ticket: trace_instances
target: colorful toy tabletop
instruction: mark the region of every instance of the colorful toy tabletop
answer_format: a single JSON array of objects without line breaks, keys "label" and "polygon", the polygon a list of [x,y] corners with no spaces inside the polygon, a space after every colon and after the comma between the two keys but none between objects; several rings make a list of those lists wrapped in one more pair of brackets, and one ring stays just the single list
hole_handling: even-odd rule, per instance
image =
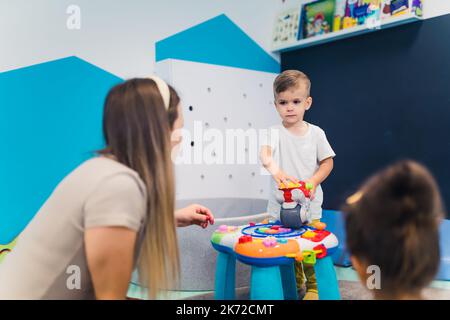
[{"label": "colorful toy tabletop", "polygon": [[213,234],[211,240],[212,244],[216,250],[236,254],[239,260],[252,265],[263,266],[278,265],[284,263],[291,263],[293,258],[298,261],[308,260],[311,257],[321,258],[329,255],[338,245],[338,240],[335,235],[324,229],[320,230],[313,227],[305,226],[299,229],[284,228],[279,222],[270,221],[269,223],[262,223],[258,224],[254,223],[244,226],[229,226],[221,225]]},{"label": "colorful toy tabletop", "polygon": [[[319,292],[321,287],[320,282],[326,286],[331,284],[320,280],[331,281],[332,293],[328,295],[330,299],[339,298],[336,278],[330,256],[338,245],[338,240],[335,235],[325,229],[326,225],[322,223],[314,225],[318,228],[306,225],[298,229],[286,228],[278,221],[264,221],[260,223],[252,223],[242,226],[231,226],[221,225],[213,234],[211,238],[212,246],[219,252],[216,273],[216,299],[229,299],[234,297],[234,285],[235,259],[245,264],[252,266],[251,293],[251,298],[260,299],[284,299],[296,297],[295,278],[293,271],[294,261],[315,265],[316,274],[318,279]],[[271,279],[276,288],[272,290],[267,290],[267,279]],[[322,286],[322,298],[327,296],[325,291],[330,292],[330,289]],[[267,295],[263,292],[278,292],[275,296]],[[258,290],[263,285],[266,290]],[[294,284],[288,283],[287,278]],[[258,281],[258,274],[262,276]]]}]

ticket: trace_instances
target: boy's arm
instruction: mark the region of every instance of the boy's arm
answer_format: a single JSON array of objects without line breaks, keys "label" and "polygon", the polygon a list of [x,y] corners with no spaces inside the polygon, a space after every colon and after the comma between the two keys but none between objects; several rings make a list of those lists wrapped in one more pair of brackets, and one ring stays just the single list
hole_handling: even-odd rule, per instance
[{"label": "boy's arm", "polygon": [[272,176],[278,172],[279,168],[272,156],[272,149],[271,147],[267,145],[263,145],[261,148],[260,157],[261,162],[264,168],[269,171],[269,172]]},{"label": "boy's arm", "polygon": [[325,159],[320,162],[319,167],[315,174],[309,179],[305,182],[309,182],[313,185],[313,189],[311,192],[314,198],[315,191],[318,185],[320,184],[328,177],[332,170],[334,165],[334,161],[332,157],[330,157]]},{"label": "boy's arm", "polygon": [[272,154],[273,154],[271,146],[264,145],[261,147],[260,158],[261,162],[264,168],[268,170],[278,184],[282,183],[287,185],[289,181],[297,182],[300,181],[296,178],[288,175],[283,171],[280,168],[273,158]]}]

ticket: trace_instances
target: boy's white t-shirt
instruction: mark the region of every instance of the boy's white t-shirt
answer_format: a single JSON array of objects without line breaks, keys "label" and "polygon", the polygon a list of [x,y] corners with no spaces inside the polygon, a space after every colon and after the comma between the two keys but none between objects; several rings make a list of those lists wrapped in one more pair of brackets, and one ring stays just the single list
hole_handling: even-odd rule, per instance
[{"label": "boy's white t-shirt", "polygon": [[[308,130],[303,136],[297,136],[288,131],[283,125],[277,125],[269,128],[266,144],[271,146],[273,158],[282,170],[287,174],[303,181],[311,178],[319,168],[319,164],[322,160],[336,156],[326,137],[325,132],[319,127],[307,122]],[[315,196],[311,203],[310,207],[312,219],[320,219],[322,215],[323,190],[319,184],[316,189]],[[279,220],[280,206],[275,197],[275,192],[279,189],[274,179],[271,179],[271,186],[267,212]]]}]

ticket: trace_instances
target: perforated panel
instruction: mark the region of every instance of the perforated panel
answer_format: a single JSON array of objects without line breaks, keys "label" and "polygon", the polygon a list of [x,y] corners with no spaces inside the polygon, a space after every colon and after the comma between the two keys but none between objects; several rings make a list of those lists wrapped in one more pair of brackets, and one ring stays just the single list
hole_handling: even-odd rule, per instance
[{"label": "perforated panel", "polygon": [[[174,86],[181,96],[185,121],[185,127],[190,133],[193,139],[185,139],[181,151],[201,152],[208,156],[215,152],[216,156],[220,158],[220,150],[211,150],[211,141],[202,143],[202,134],[194,136],[195,121],[202,121],[197,126],[197,133],[200,127],[204,134],[209,129],[217,129],[225,138],[227,129],[239,129],[243,130],[256,129],[255,135],[259,136],[259,129],[266,129],[280,121],[273,104],[272,84],[276,74],[206,64],[175,60],[170,59],[158,63],[156,69],[158,74]],[[206,164],[203,160],[202,164],[176,164],[177,188],[177,199],[232,197],[237,198],[268,198],[269,176],[262,173],[259,163],[258,154],[259,145],[249,147],[247,138],[246,146],[243,146],[246,161],[243,165],[235,161],[231,164]],[[258,161],[250,164],[251,156]],[[195,146],[190,146],[192,140]],[[224,151],[226,142],[224,137]],[[190,159],[195,160],[193,155]],[[213,161],[217,158],[211,157]]]}]

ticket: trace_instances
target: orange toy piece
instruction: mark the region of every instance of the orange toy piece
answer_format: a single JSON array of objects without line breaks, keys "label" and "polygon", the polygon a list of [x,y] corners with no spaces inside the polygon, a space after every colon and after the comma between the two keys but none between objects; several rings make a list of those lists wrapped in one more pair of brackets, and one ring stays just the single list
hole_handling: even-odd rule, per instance
[{"label": "orange toy piece", "polygon": [[264,240],[241,243],[236,244],[235,249],[235,253],[245,256],[255,258],[273,258],[284,257],[290,254],[297,255],[300,251],[300,247],[297,241],[288,238],[287,242],[283,243],[278,242],[273,245],[269,246],[266,244]]},{"label": "orange toy piece", "polygon": [[330,232],[326,230],[317,230],[313,231],[309,230],[300,236],[303,238],[315,242],[319,242],[321,241],[330,234]]},{"label": "orange toy piece", "polygon": [[289,258],[293,258],[298,262],[304,261],[303,260],[303,253],[301,252],[297,252],[299,253],[295,253],[287,254],[286,257]]},{"label": "orange toy piece", "polygon": [[312,226],[318,230],[325,230],[325,229],[327,225],[325,223],[321,222],[317,222],[312,225]]}]

